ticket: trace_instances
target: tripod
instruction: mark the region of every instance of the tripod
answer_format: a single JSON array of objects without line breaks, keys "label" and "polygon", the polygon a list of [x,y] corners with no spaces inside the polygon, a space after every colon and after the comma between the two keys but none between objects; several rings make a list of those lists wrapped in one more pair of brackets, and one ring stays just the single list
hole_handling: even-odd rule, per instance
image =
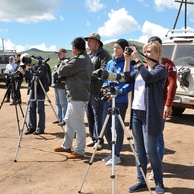
[{"label": "tripod", "polygon": [[118,118],[126,136],[127,136],[127,141],[128,139],[132,151],[135,157],[137,163],[140,168],[140,170],[148,188],[150,194],[152,194],[152,193],[145,175],[143,171],[142,167],[138,159],[133,146],[132,139],[129,134],[121,117],[119,111],[119,109],[115,107],[115,99],[117,92],[115,88],[115,82],[110,82],[109,86],[110,88],[109,93],[112,98],[112,106],[113,107],[109,108],[108,113],[106,117],[100,134],[98,138],[98,140],[94,148],[94,151],[89,161],[89,165],[88,166],[78,193],[80,193],[87,175],[89,171],[90,166],[94,163],[93,162],[97,148],[102,139],[106,126],[111,115],[112,120],[111,124],[112,132],[112,143],[111,141],[112,147],[112,173],[110,177],[111,177],[112,181],[112,194],[116,193],[115,192],[115,116],[116,114]]},{"label": "tripod", "polygon": [[[21,130],[20,128],[19,138],[17,146],[15,155],[14,162],[17,162],[16,158],[17,158],[18,153],[22,138],[24,127],[24,126],[26,122],[27,115],[30,104],[33,101],[45,101],[45,100],[44,98],[43,100],[37,99],[37,84],[39,84],[45,95],[45,96],[47,99],[56,117],[57,118],[58,118],[53,106],[50,99],[49,98],[43,86],[41,81],[38,76],[34,75],[33,76],[33,77],[31,81],[31,83],[27,105],[23,120]],[[34,99],[32,99],[32,95],[34,91]],[[61,127],[63,128],[62,125]]]},{"label": "tripod", "polygon": [[[12,98],[15,99],[16,103],[14,103],[16,116],[17,119],[18,131],[20,135],[20,128],[19,121],[20,123],[19,118],[17,105],[19,106],[22,116],[23,117],[24,117],[24,113],[21,106],[21,102],[19,102],[19,98],[18,95],[17,95],[14,87],[15,87],[14,81],[14,77],[9,77],[10,81],[10,82],[8,86],[2,101],[0,107],[0,111],[2,107],[6,97],[7,96],[9,92],[11,92]],[[25,121],[26,127],[27,125]]]}]

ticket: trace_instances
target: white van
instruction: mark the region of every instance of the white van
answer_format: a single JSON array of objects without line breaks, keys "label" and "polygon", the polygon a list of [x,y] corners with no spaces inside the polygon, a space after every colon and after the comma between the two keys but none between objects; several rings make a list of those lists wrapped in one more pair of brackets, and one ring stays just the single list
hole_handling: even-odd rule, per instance
[{"label": "white van", "polygon": [[184,111],[186,108],[190,108],[194,109],[194,29],[172,29],[174,30],[169,30],[166,36],[166,38],[163,42],[163,56],[172,60],[175,64],[177,68],[177,89],[175,98],[173,104],[173,115],[181,115]]}]

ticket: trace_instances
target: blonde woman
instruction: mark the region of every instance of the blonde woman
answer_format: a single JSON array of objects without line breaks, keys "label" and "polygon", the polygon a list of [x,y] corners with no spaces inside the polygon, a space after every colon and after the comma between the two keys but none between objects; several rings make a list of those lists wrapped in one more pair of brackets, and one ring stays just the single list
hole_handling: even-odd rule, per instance
[{"label": "blonde woman", "polygon": [[[131,124],[134,141],[134,147],[139,161],[146,176],[147,170],[147,160],[149,160],[153,169],[156,188],[155,187],[156,194],[164,193],[163,176],[162,163],[157,150],[158,144],[159,139],[162,133],[163,127],[163,111],[164,107],[163,90],[166,81],[167,73],[165,66],[159,63],[161,56],[162,52],[162,48],[160,44],[156,42],[152,42],[147,44],[143,47],[143,51],[145,59],[147,66],[144,65],[139,58],[139,53],[134,46],[131,46],[132,51],[131,55],[125,54],[125,64],[124,69],[126,81],[128,83],[133,83],[134,85],[132,99],[132,105],[131,112],[132,110]],[[144,179],[140,170],[139,166],[137,166],[137,178],[138,182],[129,188],[129,192],[134,192],[138,191],[147,187]],[[133,64],[136,65],[136,69],[134,72],[130,72],[130,67],[129,65],[132,58]]]}]

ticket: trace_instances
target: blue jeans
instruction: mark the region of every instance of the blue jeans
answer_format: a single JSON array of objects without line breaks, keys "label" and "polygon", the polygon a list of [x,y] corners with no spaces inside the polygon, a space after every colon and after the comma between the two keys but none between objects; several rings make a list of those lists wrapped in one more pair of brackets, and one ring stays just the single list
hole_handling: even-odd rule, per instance
[{"label": "blue jeans", "polygon": [[[165,146],[164,141],[163,132],[160,136],[158,144],[158,151],[161,161],[163,160]],[[163,123],[165,126],[165,120],[164,118],[164,123]]]},{"label": "blue jeans", "polygon": [[[158,151],[158,145],[160,137],[160,135],[151,135],[145,130],[146,122],[146,113],[145,111],[137,110],[132,110],[132,129],[134,142],[134,146],[137,157],[142,167],[143,171],[146,176],[147,172],[147,158],[150,162],[154,173],[155,184],[159,183],[162,184],[163,182],[163,175],[162,164]],[[143,183],[144,185],[145,181],[140,170],[140,168],[137,164],[137,174],[138,182]],[[157,121],[156,123],[156,128],[157,126]]]},{"label": "blue jeans", "polygon": [[67,104],[66,93],[65,89],[59,88],[54,88],[55,101],[56,107],[57,105],[57,109],[58,113],[57,111],[58,120],[61,122],[63,120],[64,120],[67,108]]},{"label": "blue jeans", "polygon": [[[103,101],[98,99],[98,93],[93,93],[95,92],[91,93],[89,102],[87,106],[86,112],[88,120],[89,130],[90,137],[91,137],[94,142],[97,142],[99,136],[102,128],[102,118],[103,106],[104,102]],[[103,143],[103,140],[100,142]]]},{"label": "blue jeans", "polygon": [[34,100],[34,98],[33,93],[32,93],[29,110],[29,122],[28,127],[31,129],[36,130],[37,121],[36,108],[38,111],[39,119],[37,128],[43,131],[44,131],[45,127],[45,105],[44,107],[45,94],[37,94],[37,100]]},{"label": "blue jeans", "polygon": [[[118,157],[120,157],[120,153],[122,149],[123,145],[124,133],[124,131],[121,125],[121,124],[117,115],[115,115],[115,128],[117,136],[116,135],[115,150],[115,155]],[[110,117],[108,121],[105,130],[105,134],[104,132],[107,141],[111,149],[112,149],[112,134],[111,129],[112,118],[110,114]],[[128,103],[123,103],[121,104],[115,104],[115,107],[119,109],[119,112],[121,117],[124,122],[125,118],[126,112],[128,105]],[[108,113],[108,109],[112,106],[110,102],[106,102],[104,103],[103,114],[103,122],[104,122]]]}]

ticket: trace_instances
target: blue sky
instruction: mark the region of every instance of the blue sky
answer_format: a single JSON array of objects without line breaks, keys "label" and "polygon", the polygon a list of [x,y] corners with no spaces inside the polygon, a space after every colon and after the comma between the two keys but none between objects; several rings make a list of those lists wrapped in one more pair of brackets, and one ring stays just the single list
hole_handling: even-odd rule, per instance
[{"label": "blue sky", "polygon": [[[102,42],[106,43],[120,38],[124,38],[127,40],[135,40],[145,43],[150,36],[156,35],[163,38],[168,30],[173,28],[180,4],[172,0],[32,0],[34,1],[28,0],[0,0],[0,38],[4,40],[4,45],[5,49],[15,49],[19,52],[32,48],[37,48],[46,51],[55,51],[62,47],[67,49],[71,49],[71,41],[76,37],[80,36],[85,37],[93,32],[100,33]],[[190,28],[194,26],[194,5],[188,5],[187,27]],[[181,28],[184,27],[184,5],[183,7],[177,24],[177,28]],[[0,43],[0,49],[2,49],[2,40]]]}]

